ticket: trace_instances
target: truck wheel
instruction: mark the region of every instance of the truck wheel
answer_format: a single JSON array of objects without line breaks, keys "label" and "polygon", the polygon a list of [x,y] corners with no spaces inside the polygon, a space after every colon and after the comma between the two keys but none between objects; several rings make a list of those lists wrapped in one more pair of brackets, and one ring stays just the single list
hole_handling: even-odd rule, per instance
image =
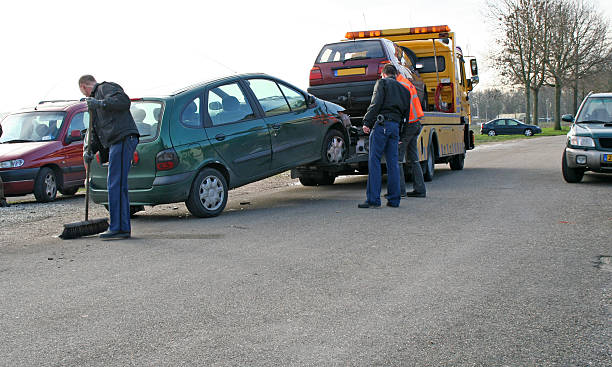
[{"label": "truck wheel", "polygon": [[533,135],[533,131],[531,129],[527,129],[524,131],[524,135],[527,136],[531,136]]},{"label": "truck wheel", "polygon": [[564,180],[569,183],[577,183],[581,181],[584,175],[584,169],[576,168],[572,168],[567,165],[566,153],[564,149],[562,160],[562,171]]},{"label": "truck wheel", "polygon": [[335,181],[336,175],[326,172],[322,172],[324,173],[308,176],[304,176],[299,178],[300,183],[304,186],[332,185]]},{"label": "truck wheel", "polygon": [[34,191],[34,196],[38,202],[48,202],[52,201],[56,198],[57,192],[57,182],[55,172],[51,168],[47,167],[43,167],[39,172],[35,180]]},{"label": "truck wheel", "polygon": [[190,213],[197,217],[205,218],[217,216],[222,212],[226,205],[228,197],[228,190],[225,177],[217,170],[212,168],[204,168],[197,176],[192,185],[188,198],[185,203]]},{"label": "truck wheel", "polygon": [[450,166],[451,170],[462,170],[464,167],[465,154],[458,154],[460,155],[455,155],[451,158],[450,162]]},{"label": "truck wheel", "polygon": [[330,129],[327,133],[323,141],[322,154],[323,159],[324,163],[338,163],[343,162],[346,158],[347,150],[346,143],[344,137],[342,133],[335,129]]},{"label": "truck wheel", "polygon": [[424,181],[429,182],[433,181],[435,166],[435,159],[433,146],[431,140],[428,146],[428,155],[427,159],[423,168],[423,171]]},{"label": "truck wheel", "polygon": [[488,133],[489,136],[495,136],[496,134],[495,130],[490,130]]}]

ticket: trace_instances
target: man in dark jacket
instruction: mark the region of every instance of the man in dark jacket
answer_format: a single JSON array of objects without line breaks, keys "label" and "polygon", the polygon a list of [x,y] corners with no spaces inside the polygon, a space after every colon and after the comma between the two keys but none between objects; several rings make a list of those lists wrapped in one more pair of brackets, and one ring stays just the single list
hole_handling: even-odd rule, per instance
[{"label": "man in dark jacket", "polygon": [[139,140],[139,133],[130,111],[130,99],[118,84],[109,82],[97,83],[94,77],[90,75],[84,75],[79,80],[80,91],[85,95],[90,113],[90,130],[92,143],[84,153],[84,159],[86,163],[91,162],[96,152],[100,151],[100,156],[104,158],[108,154],[108,174],[107,178],[108,196],[108,207],[110,215],[110,226],[108,231],[101,234],[99,238],[108,239],[129,238],[131,234],[130,217],[130,206],[128,192],[128,175],[133,155]]},{"label": "man in dark jacket", "polygon": [[368,179],[367,184],[366,201],[358,205],[359,208],[376,208],[381,206],[380,196],[382,176],[381,167],[381,159],[384,152],[388,176],[387,180],[388,198],[387,206],[398,207],[400,202],[400,190],[398,156],[399,129],[401,124],[409,117],[411,93],[396,80],[397,70],[392,64],[386,64],[382,71],[382,79],[378,80],[374,88],[372,99],[364,118],[363,130],[366,134],[370,133],[369,144]]}]

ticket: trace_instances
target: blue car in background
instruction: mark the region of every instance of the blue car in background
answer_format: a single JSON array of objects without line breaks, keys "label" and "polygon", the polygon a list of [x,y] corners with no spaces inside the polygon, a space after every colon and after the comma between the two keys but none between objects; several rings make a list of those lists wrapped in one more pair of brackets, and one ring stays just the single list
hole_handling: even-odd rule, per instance
[{"label": "blue car in background", "polygon": [[542,133],[541,127],[534,125],[529,125],[515,119],[504,119],[497,119],[481,124],[481,134],[486,134],[490,136],[501,135],[518,134],[522,134],[526,136],[531,136],[538,133]]}]

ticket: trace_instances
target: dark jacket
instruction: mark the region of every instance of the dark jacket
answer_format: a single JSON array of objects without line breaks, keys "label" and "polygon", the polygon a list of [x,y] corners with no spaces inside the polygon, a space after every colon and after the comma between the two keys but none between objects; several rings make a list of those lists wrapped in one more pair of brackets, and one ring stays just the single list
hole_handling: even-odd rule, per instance
[{"label": "dark jacket", "polygon": [[392,77],[379,79],[375,85],[371,103],[364,117],[364,124],[370,128],[374,126],[376,119],[379,114],[383,115],[386,121],[395,121],[401,124],[404,120],[409,118],[411,96],[409,91]]},{"label": "dark jacket", "polygon": [[130,106],[131,102],[128,96],[118,84],[110,82],[104,82],[96,84],[91,93],[91,97],[105,102],[105,107],[95,109],[90,111],[92,131],[95,133],[92,136],[92,152],[107,150],[112,145],[120,141],[129,135],[133,135],[140,136],[134,120],[130,112]]}]

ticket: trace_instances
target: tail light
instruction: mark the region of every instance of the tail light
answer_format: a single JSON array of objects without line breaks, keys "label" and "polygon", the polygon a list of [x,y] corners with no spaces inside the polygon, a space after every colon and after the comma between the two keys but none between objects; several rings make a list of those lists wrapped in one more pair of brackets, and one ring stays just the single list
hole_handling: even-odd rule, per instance
[{"label": "tail light", "polygon": [[390,61],[388,60],[384,60],[379,63],[377,74],[380,76],[385,65],[390,63]]},{"label": "tail light", "polygon": [[98,151],[95,155],[97,163],[101,165],[102,164],[101,161],[100,154]]},{"label": "tail light", "polygon": [[481,123],[481,127],[480,125],[481,131],[483,129],[484,125],[484,123]]},{"label": "tail light", "polygon": [[315,66],[311,68],[309,80],[312,82],[312,81],[321,80],[323,79],[321,70],[319,67]]},{"label": "tail light", "polygon": [[137,151],[134,151],[132,162],[132,166],[133,164],[134,166],[138,164],[139,160],[139,155]]},{"label": "tail light", "polygon": [[177,154],[174,149],[168,149],[158,153],[156,156],[156,167],[158,171],[163,171],[170,170],[176,167],[179,163],[179,159]]}]

